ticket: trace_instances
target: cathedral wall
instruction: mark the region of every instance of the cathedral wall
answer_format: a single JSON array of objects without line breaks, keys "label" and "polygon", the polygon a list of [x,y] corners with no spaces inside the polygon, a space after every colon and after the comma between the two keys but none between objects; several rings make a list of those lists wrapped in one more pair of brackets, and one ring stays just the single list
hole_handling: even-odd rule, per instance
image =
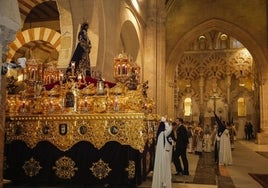
[{"label": "cathedral wall", "polygon": [[[247,32],[251,34],[257,42],[266,52],[267,48],[267,26],[266,5],[266,1],[262,0],[254,0],[248,1],[240,0],[234,1],[230,0],[220,1],[213,1],[209,0],[199,1],[177,1],[172,8],[172,15],[168,13],[167,20],[167,54],[171,53],[171,52],[179,38],[180,38],[186,33],[194,27],[208,20],[213,19],[220,19],[227,22],[234,24],[238,27]],[[239,33],[235,37],[243,43],[240,39]]]},{"label": "cathedral wall", "polygon": [[[226,0],[228,1],[213,1],[206,0],[202,1],[185,1],[173,2],[172,7],[167,14],[167,21],[166,25],[167,31],[166,38],[167,36],[167,69],[170,74],[167,74],[166,80],[174,78],[174,69],[173,65],[177,63],[181,57],[183,51],[190,47],[190,41],[205,33],[210,30],[219,30],[235,38],[243,44],[249,51],[251,53],[256,64],[256,69],[261,82],[260,91],[260,101],[256,101],[260,103],[260,104],[255,113],[251,114],[251,118],[255,115],[255,122],[260,132],[258,135],[258,143],[263,143],[265,136],[259,135],[267,131],[267,118],[265,115],[267,110],[266,106],[267,86],[266,80],[267,76],[267,28],[266,1],[260,0],[253,0],[249,2],[243,1],[242,0],[236,1]],[[248,120],[248,118],[238,123],[243,125],[244,121]],[[260,113],[260,121],[258,119]]]}]

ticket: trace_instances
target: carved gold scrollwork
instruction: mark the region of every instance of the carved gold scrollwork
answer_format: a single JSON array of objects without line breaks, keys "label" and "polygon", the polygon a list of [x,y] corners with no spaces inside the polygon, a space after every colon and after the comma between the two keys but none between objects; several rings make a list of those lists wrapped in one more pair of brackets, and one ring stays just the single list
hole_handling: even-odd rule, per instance
[{"label": "carved gold scrollwork", "polygon": [[32,119],[30,119],[27,121],[23,121],[23,118],[20,118],[16,121],[11,121],[6,127],[6,131],[7,143],[9,143],[13,140],[22,140],[31,148],[33,148],[36,144],[37,140],[39,140],[36,133],[38,128],[37,127],[37,122]]},{"label": "carved gold scrollwork", "polygon": [[56,176],[62,179],[70,179],[75,176],[75,171],[79,170],[77,169],[79,168],[75,167],[75,163],[71,158],[64,156],[62,157],[56,161],[55,166],[53,166],[53,170],[55,170],[55,172]]},{"label": "carved gold scrollwork", "polygon": [[101,113],[106,111],[107,105],[107,98],[105,97],[96,97],[94,101],[94,112],[97,113]]},{"label": "carved gold scrollwork", "polygon": [[31,160],[25,161],[25,162],[22,168],[23,168],[26,175],[30,177],[36,176],[42,168],[40,165],[38,161],[36,161],[33,157],[31,158],[29,159]]},{"label": "carved gold scrollwork", "polygon": [[108,141],[115,141],[123,145],[129,145],[133,148],[142,152],[148,137],[145,124],[145,117],[143,113],[117,113],[113,114],[104,114],[98,115],[94,114],[88,115],[72,115],[38,116],[14,116],[10,117],[11,120],[6,125],[6,132],[7,144],[15,140],[20,140],[26,143],[29,148],[34,148],[40,141],[47,141],[51,143],[61,150],[66,151],[72,147],[75,144],[81,141],[87,141],[93,144],[98,149],[102,148]]},{"label": "carved gold scrollwork", "polygon": [[98,162],[94,163],[93,164],[90,169],[95,177],[101,180],[102,179],[108,176],[109,176],[110,171],[112,171],[112,170],[109,166],[109,164],[104,162],[101,158]]},{"label": "carved gold scrollwork", "polygon": [[125,169],[128,173],[128,179],[132,179],[135,178],[135,161],[129,160],[128,165],[129,166]]}]

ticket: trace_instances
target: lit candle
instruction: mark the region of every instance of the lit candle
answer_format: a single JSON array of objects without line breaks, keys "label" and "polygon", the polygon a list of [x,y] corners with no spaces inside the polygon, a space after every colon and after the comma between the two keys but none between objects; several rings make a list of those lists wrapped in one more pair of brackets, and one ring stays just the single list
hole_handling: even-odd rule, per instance
[{"label": "lit candle", "polygon": [[74,68],[75,66],[75,62],[73,60],[71,63],[71,67]]},{"label": "lit candle", "polygon": [[63,79],[63,75],[62,71],[60,71],[59,76],[59,81],[62,81]]},{"label": "lit candle", "polygon": [[71,63],[72,76],[74,76],[75,62],[73,60]]},{"label": "lit candle", "polygon": [[87,107],[87,99],[85,99],[84,104],[85,107]]},{"label": "lit candle", "polygon": [[81,81],[82,79],[82,75],[80,73],[78,76],[78,80]]},{"label": "lit candle", "polygon": [[114,110],[117,112],[119,109],[118,101],[118,97],[116,96],[114,103]]},{"label": "lit candle", "polygon": [[49,104],[51,109],[52,107],[53,109],[53,100],[51,98]]}]

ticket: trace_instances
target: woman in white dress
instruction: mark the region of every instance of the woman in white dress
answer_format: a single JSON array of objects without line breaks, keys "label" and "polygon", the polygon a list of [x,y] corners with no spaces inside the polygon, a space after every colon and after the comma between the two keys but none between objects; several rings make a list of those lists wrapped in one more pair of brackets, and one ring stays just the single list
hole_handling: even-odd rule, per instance
[{"label": "woman in white dress", "polygon": [[171,139],[170,135],[172,131],[172,126],[171,126],[166,122],[166,118],[162,117],[161,120],[157,133],[157,141],[155,157],[154,168],[153,173],[152,188],[170,188],[172,187],[171,178],[172,178],[171,171],[171,164],[172,148],[173,142]]},{"label": "woman in white dress", "polygon": [[229,130],[227,129],[225,129],[220,137],[220,141],[219,154],[219,165],[232,165],[232,155],[230,139]]}]

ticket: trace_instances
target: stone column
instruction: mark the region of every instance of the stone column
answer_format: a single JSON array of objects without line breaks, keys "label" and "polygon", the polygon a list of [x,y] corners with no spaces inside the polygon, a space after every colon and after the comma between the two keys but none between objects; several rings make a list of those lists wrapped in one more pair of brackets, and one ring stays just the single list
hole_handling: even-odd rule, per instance
[{"label": "stone column", "polygon": [[[5,91],[5,77],[0,74],[0,91],[1,89],[0,98],[0,118],[1,116],[0,121],[0,183],[4,182],[3,181],[3,172],[4,154],[4,136],[5,118],[5,105],[3,105],[5,101],[5,92],[2,91]],[[0,42],[0,59],[2,59],[2,51],[3,47]],[[2,68],[2,62],[1,64],[1,70]],[[1,32],[0,35],[1,37]]]},{"label": "stone column", "polygon": [[260,144],[268,144],[268,116],[267,118],[268,110],[268,94],[267,96],[268,90],[268,77],[267,75],[265,79],[263,76],[262,81],[262,82],[260,85],[260,122],[260,129],[261,129],[259,133],[257,133],[257,143]]},{"label": "stone column", "polygon": [[[153,99],[156,103],[157,114],[166,115],[168,108],[166,101],[165,103],[166,97],[166,81],[165,74],[166,76],[165,63],[165,8],[164,4],[162,0],[153,0],[149,3],[147,23],[145,38],[145,47],[144,51],[146,52],[144,56],[143,77],[145,81],[148,80],[149,82],[149,87],[148,96]],[[174,106],[168,106],[173,107]]]},{"label": "stone column", "polygon": [[227,110],[226,108],[227,112],[226,111],[227,115],[227,119],[229,123],[230,122],[232,114],[233,113],[229,110],[231,109],[230,106],[230,91],[231,87],[230,89],[231,85],[231,75],[228,71],[227,73]]},{"label": "stone column", "polygon": [[204,74],[202,69],[200,72],[199,88],[200,90],[200,103],[199,107],[200,111],[199,119],[203,122],[201,122],[203,125],[204,121],[204,85],[205,87],[204,78]]},{"label": "stone column", "polygon": [[156,29],[155,31],[156,25],[156,4],[151,2],[148,7],[148,14],[145,33],[144,42],[144,63],[142,69],[144,70],[142,71],[143,75],[144,81],[148,80],[149,81],[149,85],[148,96],[149,97],[153,98],[154,101],[156,101],[156,96],[157,90],[156,85],[157,81],[156,70]]},{"label": "stone column", "polygon": [[58,9],[59,9],[60,18],[61,38],[61,47],[59,51],[59,56],[58,61],[57,68],[62,69],[68,68],[69,62],[72,56],[73,42],[73,25],[71,11],[70,3],[69,1],[61,0],[57,0]]},{"label": "stone column", "polygon": [[[158,113],[161,114],[166,114],[169,118],[173,118],[174,105],[174,101],[172,100],[174,95],[174,84],[173,84],[171,88],[167,83],[166,74],[167,74],[166,69],[166,58],[165,54],[166,44],[166,38],[165,40],[166,32],[165,25],[166,17],[165,6],[164,1],[160,0],[157,0],[157,11],[156,40],[156,60],[157,72],[156,70],[157,78],[157,96],[156,100],[158,101],[157,105]],[[173,83],[174,83],[174,79],[173,77],[172,82]]]},{"label": "stone column", "polygon": [[[5,55],[3,54],[7,53],[8,47],[7,49],[8,44],[14,40],[16,32],[20,29],[21,23],[21,21],[19,13],[18,2],[16,1],[0,1],[0,13],[1,11],[0,18],[0,70],[2,69],[3,64],[5,60]],[[0,91],[1,89],[0,98],[0,185],[3,181],[3,173],[4,153],[4,136],[5,118],[5,114],[6,92],[5,75],[4,75],[0,72]]]}]

